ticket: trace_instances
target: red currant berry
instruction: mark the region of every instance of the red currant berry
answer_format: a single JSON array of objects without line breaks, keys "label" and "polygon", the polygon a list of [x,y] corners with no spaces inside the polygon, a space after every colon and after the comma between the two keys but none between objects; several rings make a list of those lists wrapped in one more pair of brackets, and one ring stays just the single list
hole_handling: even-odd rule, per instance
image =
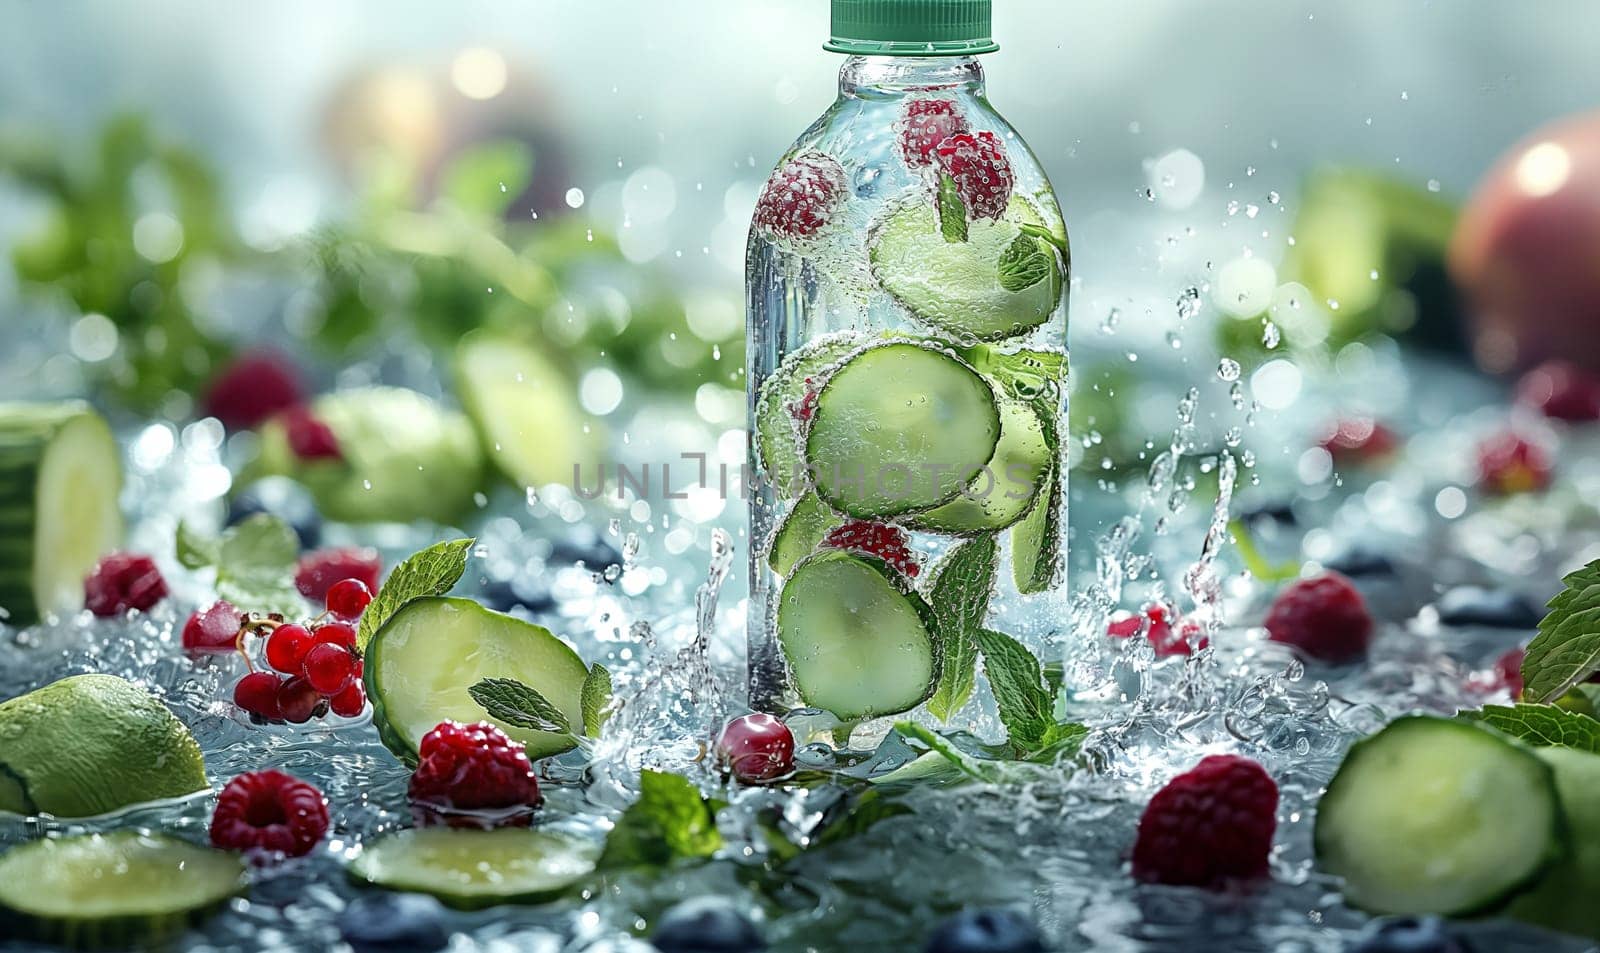
[{"label": "red currant berry", "polygon": [[277,671],[292,675],[300,672],[306,653],[314,643],[311,632],[302,625],[291,623],[278,626],[267,639],[265,654],[268,664]]},{"label": "red currant berry", "polygon": [[197,611],[190,616],[182,629],[181,638],[185,650],[194,653],[231,652],[235,647],[242,620],[240,611],[226,601],[219,601],[206,609]]},{"label": "red currant berry", "polygon": [[268,720],[279,720],[282,716],[279,708],[278,697],[281,681],[279,677],[269,672],[258,671],[246,675],[236,684],[233,694],[234,703],[246,712]]},{"label": "red currant berry", "polygon": [[277,698],[281,719],[300,725],[312,718],[322,698],[314,687],[303,677],[294,677],[284,681],[279,688]]},{"label": "red currant berry", "polygon": [[746,783],[762,783],[792,773],[795,741],[790,729],[779,719],[763,712],[739,716],[726,724],[716,742],[715,751],[719,763],[740,781]]},{"label": "red currant berry", "polygon": [[352,626],[338,622],[331,622],[317,627],[312,633],[313,644],[331,644],[339,646],[353,653],[356,649],[357,643],[357,636],[356,631]]},{"label": "red currant berry", "polygon": [[356,620],[372,600],[373,594],[366,584],[359,579],[349,578],[335,583],[329,588],[325,602],[326,608],[338,618],[349,620]]},{"label": "red currant berry", "polygon": [[358,679],[353,679],[349,685],[330,699],[330,709],[334,714],[348,718],[359,716],[365,708],[366,698],[362,682]]},{"label": "red currant berry", "polygon": [[350,684],[354,671],[354,656],[346,649],[338,645],[323,643],[313,646],[306,654],[304,664],[305,679],[320,695],[327,696],[338,694]]}]

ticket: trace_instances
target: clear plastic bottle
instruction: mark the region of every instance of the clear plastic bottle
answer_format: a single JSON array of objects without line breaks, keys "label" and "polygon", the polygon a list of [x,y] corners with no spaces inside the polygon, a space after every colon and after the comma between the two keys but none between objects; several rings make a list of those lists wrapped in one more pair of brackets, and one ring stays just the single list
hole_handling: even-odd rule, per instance
[{"label": "clear plastic bottle", "polygon": [[802,705],[830,711],[847,724],[917,708],[948,720],[973,696],[977,628],[996,629],[1041,649],[1065,626],[1067,609],[1064,553],[1068,244],[1057,201],[1033,153],[987,100],[978,54],[992,51],[989,0],[834,0],[831,51],[846,53],[836,102],[804,132],[778,165],[759,198],[747,246],[748,362],[752,469],[749,646],[751,704],[776,713]]}]

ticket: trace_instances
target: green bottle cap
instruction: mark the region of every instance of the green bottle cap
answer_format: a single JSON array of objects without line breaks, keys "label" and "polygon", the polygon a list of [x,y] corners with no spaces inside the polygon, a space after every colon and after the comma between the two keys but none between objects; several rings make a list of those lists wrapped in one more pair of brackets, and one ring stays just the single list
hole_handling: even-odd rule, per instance
[{"label": "green bottle cap", "polygon": [[991,37],[992,0],[831,0],[831,38],[823,47],[830,51],[857,55],[938,56],[968,55],[994,52],[1000,47]]}]

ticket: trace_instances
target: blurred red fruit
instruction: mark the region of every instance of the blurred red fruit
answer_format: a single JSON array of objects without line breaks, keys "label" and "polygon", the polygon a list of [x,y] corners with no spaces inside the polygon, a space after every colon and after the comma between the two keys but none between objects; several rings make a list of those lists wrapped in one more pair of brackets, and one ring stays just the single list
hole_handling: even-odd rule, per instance
[{"label": "blurred red fruit", "polygon": [[1485,439],[1477,448],[1478,486],[1483,492],[1495,495],[1506,495],[1543,490],[1549,486],[1552,476],[1552,463],[1548,453],[1541,446],[1514,432],[1504,432]]},{"label": "blurred red fruit", "polygon": [[1131,638],[1144,628],[1158,658],[1190,655],[1193,650],[1206,647],[1208,643],[1199,624],[1186,620],[1179,620],[1176,628],[1172,625],[1176,614],[1168,607],[1160,603],[1149,603],[1138,613],[1122,613],[1108,624],[1108,635],[1115,638]]},{"label": "blurred red fruit", "polygon": [[298,590],[309,599],[325,602],[330,589],[337,583],[346,579],[357,579],[373,592],[378,592],[381,561],[376,550],[359,547],[348,547],[320,550],[303,556],[298,565],[295,579]]},{"label": "blurred red fruit", "polygon": [[1399,447],[1399,439],[1392,430],[1370,417],[1352,416],[1329,422],[1318,435],[1318,444],[1329,453],[1336,463],[1346,465],[1368,464],[1378,462],[1392,454]]},{"label": "blurred red fruit", "polygon": [[300,403],[303,398],[302,386],[297,369],[286,357],[272,351],[255,351],[241,355],[221,370],[211,383],[202,405],[205,413],[218,419],[230,430],[251,429],[277,413]]},{"label": "blurred red fruit", "polygon": [[229,652],[235,650],[242,619],[240,611],[226,601],[218,601],[208,608],[194,612],[186,622],[182,630],[182,644],[186,651],[199,653],[212,652]]},{"label": "blurred red fruit", "polygon": [[296,405],[283,413],[288,444],[294,455],[301,460],[339,460],[343,458],[338,440],[331,428],[305,407]]},{"label": "blurred red fruit", "polygon": [[1524,375],[1517,386],[1517,399],[1520,404],[1537,409],[1548,418],[1576,423],[1600,420],[1600,377],[1568,361],[1553,360],[1545,362]]}]

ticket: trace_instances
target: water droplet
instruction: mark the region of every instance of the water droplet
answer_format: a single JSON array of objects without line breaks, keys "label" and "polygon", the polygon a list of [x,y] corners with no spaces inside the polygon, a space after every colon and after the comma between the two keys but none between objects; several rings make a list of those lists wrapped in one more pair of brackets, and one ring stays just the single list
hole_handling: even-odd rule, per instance
[{"label": "water droplet", "polygon": [[1230,358],[1224,357],[1219,362],[1217,370],[1218,377],[1225,382],[1233,382],[1238,380],[1241,372],[1241,367],[1238,362]]}]

